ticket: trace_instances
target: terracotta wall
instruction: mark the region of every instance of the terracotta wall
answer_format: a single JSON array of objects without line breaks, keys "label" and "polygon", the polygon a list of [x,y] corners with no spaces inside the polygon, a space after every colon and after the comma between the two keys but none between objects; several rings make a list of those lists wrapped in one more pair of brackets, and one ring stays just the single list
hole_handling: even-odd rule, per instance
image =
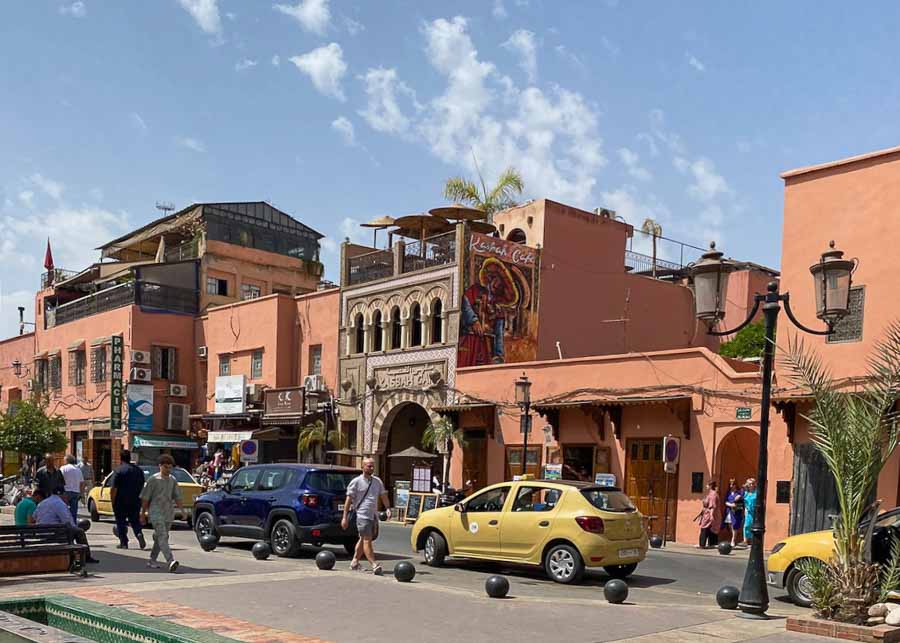
[{"label": "terracotta wall", "polygon": [[321,370],[326,387],[334,392],[337,397],[341,395],[338,379],[340,289],[335,288],[295,297],[296,313],[299,324],[299,350],[300,372],[298,382],[302,383],[303,379],[310,374],[310,348],[317,345],[321,346],[322,363]]},{"label": "terracotta wall", "polygon": [[[20,336],[16,336],[0,341],[0,412],[7,412],[11,400],[28,398],[27,381],[32,377],[32,360],[35,353],[34,349],[35,333],[28,333]],[[19,376],[14,373],[13,363],[18,360],[21,364],[21,372]]]}]

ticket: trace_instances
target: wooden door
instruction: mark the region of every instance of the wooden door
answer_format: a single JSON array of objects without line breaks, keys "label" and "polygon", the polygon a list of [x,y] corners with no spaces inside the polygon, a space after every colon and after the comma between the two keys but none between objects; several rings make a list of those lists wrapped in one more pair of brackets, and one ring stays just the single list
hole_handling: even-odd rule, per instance
[{"label": "wooden door", "polygon": [[812,442],[794,445],[793,489],[792,493],[789,534],[793,535],[832,528],[832,517],[839,515],[840,511],[837,499],[835,480],[821,454]]},{"label": "wooden door", "polygon": [[[522,475],[522,461],[523,447],[520,445],[516,446],[507,446],[506,451],[505,480],[509,481],[513,480],[514,476]],[[527,448],[525,474],[530,475],[537,479],[541,478],[541,469],[542,465],[541,458],[542,447],[536,446],[530,446]]]},{"label": "wooden door", "polygon": [[675,533],[677,498],[677,475],[666,475],[663,466],[661,437],[651,439],[636,439],[626,440],[626,480],[625,491],[645,518],[646,525],[650,534],[662,534],[666,513],[666,485],[668,476],[668,539],[674,539]]}]

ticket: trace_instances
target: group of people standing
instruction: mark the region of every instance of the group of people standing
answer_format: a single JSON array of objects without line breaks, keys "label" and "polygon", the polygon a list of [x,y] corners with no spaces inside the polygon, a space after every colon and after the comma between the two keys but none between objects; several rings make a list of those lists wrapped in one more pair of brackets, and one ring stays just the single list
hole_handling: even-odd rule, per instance
[{"label": "group of people standing", "polygon": [[698,548],[703,549],[717,546],[724,531],[730,538],[730,543],[733,548],[747,546],[752,539],[751,529],[757,494],[755,478],[750,478],[740,487],[732,477],[729,481],[728,489],[723,502],[718,492],[718,483],[714,480],[709,482],[707,494],[703,500],[701,511],[695,518],[699,522],[700,532]]}]

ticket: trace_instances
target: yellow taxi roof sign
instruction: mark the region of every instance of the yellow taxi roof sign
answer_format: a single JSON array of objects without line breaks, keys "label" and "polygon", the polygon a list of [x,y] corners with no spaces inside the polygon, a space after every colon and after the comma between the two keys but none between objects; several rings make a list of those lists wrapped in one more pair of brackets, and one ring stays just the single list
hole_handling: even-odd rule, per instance
[{"label": "yellow taxi roof sign", "polygon": [[524,474],[520,475],[517,475],[513,476],[513,481],[526,481],[535,480],[535,476],[532,474]]}]

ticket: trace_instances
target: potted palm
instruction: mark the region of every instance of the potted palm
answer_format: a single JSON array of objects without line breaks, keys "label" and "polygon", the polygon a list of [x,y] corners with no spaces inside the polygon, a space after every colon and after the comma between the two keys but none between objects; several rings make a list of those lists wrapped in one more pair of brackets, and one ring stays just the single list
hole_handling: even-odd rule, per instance
[{"label": "potted palm", "polygon": [[453,423],[449,418],[444,417],[429,425],[422,434],[421,443],[424,448],[439,451],[443,455],[442,477],[441,481],[442,491],[446,491],[447,472],[450,455],[454,440],[461,448],[465,446],[464,431],[455,427]]}]

